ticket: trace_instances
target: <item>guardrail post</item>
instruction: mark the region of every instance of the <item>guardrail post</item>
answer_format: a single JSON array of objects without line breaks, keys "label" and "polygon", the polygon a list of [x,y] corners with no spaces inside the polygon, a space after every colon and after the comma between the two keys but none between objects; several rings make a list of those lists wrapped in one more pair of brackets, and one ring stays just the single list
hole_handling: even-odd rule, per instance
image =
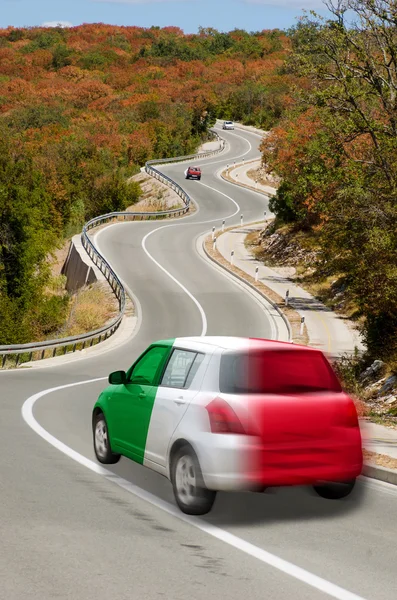
[{"label": "guardrail post", "polygon": [[216,250],[216,243],[217,239],[218,238],[214,237],[213,244],[213,250]]},{"label": "guardrail post", "polygon": [[2,358],[2,368],[4,368],[6,361],[7,356],[5,353]]},{"label": "guardrail post", "polygon": [[302,336],[304,331],[305,317],[302,317],[301,320],[300,331],[300,335]]},{"label": "guardrail post", "polygon": [[55,357],[57,348],[54,348],[53,350],[52,357]]},{"label": "guardrail post", "polygon": [[243,226],[243,215],[241,215],[240,221],[240,225]]},{"label": "guardrail post", "polygon": [[289,304],[289,290],[287,290],[285,296],[285,303],[287,307]]},{"label": "guardrail post", "polygon": [[257,283],[258,279],[259,267],[257,265],[255,273],[255,280]]},{"label": "guardrail post", "polygon": [[214,240],[215,236],[215,225],[212,229],[212,240]]},{"label": "guardrail post", "polygon": [[41,360],[43,360],[45,355],[45,351],[44,348],[41,354]]},{"label": "guardrail post", "polygon": [[224,232],[225,226],[225,220],[223,220],[222,225],[222,232]]},{"label": "guardrail post", "polygon": [[234,264],[234,251],[232,251],[231,254],[231,262],[230,260],[232,267]]}]

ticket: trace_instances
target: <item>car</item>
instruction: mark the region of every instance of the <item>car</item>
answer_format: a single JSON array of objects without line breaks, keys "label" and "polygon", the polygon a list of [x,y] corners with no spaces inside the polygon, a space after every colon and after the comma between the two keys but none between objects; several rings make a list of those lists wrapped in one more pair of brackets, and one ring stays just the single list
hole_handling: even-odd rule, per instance
[{"label": "car", "polygon": [[201,180],[201,168],[199,167],[192,166],[188,168],[186,172],[186,179],[194,179]]},{"label": "car", "polygon": [[207,514],[212,508],[217,491],[242,491],[260,492],[269,487],[311,485],[319,496],[329,499],[340,499],[350,494],[363,466],[362,438],[356,409],[353,401],[342,389],[335,373],[325,356],[320,350],[284,342],[250,338],[209,336],[205,337],[184,337],[154,342],[147,348],[127,371],[112,372],[109,377],[109,386],[103,390],[93,408],[92,423],[94,450],[98,461],[103,464],[115,464],[123,456],[164,476],[171,481],[176,502],[183,513],[194,515]]},{"label": "car", "polygon": [[234,130],[234,123],[231,121],[224,121],[223,124],[223,130]]}]

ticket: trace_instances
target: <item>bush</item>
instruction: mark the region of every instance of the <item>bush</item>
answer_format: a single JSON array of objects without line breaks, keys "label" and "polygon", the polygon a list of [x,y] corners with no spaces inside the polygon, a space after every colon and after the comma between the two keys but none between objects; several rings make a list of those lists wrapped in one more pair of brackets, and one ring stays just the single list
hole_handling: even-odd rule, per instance
[{"label": "bush", "polygon": [[36,129],[51,125],[59,125],[62,127],[67,128],[69,124],[69,119],[66,117],[62,108],[54,106],[52,107],[44,105],[39,105],[26,108],[15,109],[5,120],[10,129],[13,129],[19,131],[24,131],[28,129]]}]

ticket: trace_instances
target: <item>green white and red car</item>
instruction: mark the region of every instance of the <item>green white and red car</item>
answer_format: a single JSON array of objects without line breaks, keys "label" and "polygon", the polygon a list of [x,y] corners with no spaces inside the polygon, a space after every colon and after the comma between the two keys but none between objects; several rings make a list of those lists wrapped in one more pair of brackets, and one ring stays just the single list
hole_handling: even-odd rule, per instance
[{"label": "green white and red car", "polygon": [[345,497],[351,492],[363,466],[362,439],[355,405],[351,398],[344,393],[330,364],[321,351],[293,344],[259,339],[228,337],[187,337],[154,342],[136,361],[127,372],[117,371],[109,376],[109,385],[100,395],[93,409],[92,422],[95,455],[102,464],[117,463],[122,455],[171,479],[177,504],[186,514],[204,514],[210,511],[218,491],[262,491],[267,487],[311,485],[321,497],[333,499]]}]

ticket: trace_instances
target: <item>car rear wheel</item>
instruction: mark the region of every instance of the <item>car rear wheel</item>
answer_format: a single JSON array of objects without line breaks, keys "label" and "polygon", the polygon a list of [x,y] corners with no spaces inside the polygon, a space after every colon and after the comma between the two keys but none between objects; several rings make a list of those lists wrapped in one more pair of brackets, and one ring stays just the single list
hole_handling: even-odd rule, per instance
[{"label": "car rear wheel", "polygon": [[214,503],[216,496],[216,492],[206,488],[204,484],[201,470],[198,459],[194,451],[189,445],[185,445],[178,450],[172,459],[171,468],[171,480],[174,492],[175,500],[182,512],[192,515],[200,515],[207,514],[211,509]]},{"label": "car rear wheel", "polygon": [[317,494],[323,498],[334,500],[341,499],[347,497],[353,490],[355,486],[356,479],[345,482],[332,483],[328,483],[319,485],[314,485],[313,487]]},{"label": "car rear wheel", "polygon": [[105,417],[102,413],[98,413],[93,420],[93,426],[94,448],[95,454],[98,461],[103,464],[115,464],[120,460],[121,456],[112,452],[109,438],[108,429]]}]

